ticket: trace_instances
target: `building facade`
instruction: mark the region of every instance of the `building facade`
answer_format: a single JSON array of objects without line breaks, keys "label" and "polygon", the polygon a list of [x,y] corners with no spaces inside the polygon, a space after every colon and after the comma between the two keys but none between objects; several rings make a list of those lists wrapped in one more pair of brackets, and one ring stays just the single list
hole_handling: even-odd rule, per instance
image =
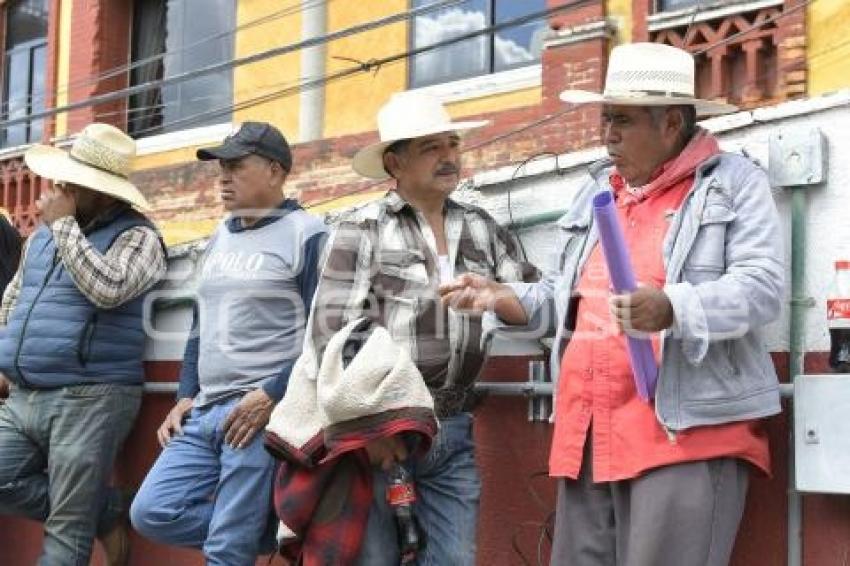
[{"label": "building facade", "polygon": [[[66,141],[91,121],[108,121],[126,130],[140,141],[134,178],[148,197],[170,244],[206,236],[221,212],[214,187],[215,165],[194,162],[194,149],[221,139],[239,122],[253,118],[277,124],[295,146],[295,166],[287,188],[318,211],[342,208],[379,194],[388,187],[365,182],[350,171],[350,158],[359,147],[376,139],[374,114],[394,91],[424,88],[445,100],[454,117],[490,119],[492,124],[465,139],[467,174],[519,162],[539,154],[566,152],[598,144],[601,130],[598,108],[569,108],[557,98],[563,88],[601,89],[608,53],[615,44],[632,41],[656,41],[684,47],[696,55],[699,95],[752,108],[830,91],[847,85],[848,49],[839,23],[850,14],[850,5],[840,0],[393,0],[358,2],[343,0],[85,0],[8,0],[0,3],[2,110],[0,121],[0,204],[9,210],[24,233],[33,228],[39,184],[24,167],[21,156],[28,143]],[[467,33],[465,41],[445,43]]]},{"label": "building facade", "polygon": [[[814,298],[805,331],[807,372],[827,372],[828,341],[822,308],[831,260],[850,257],[844,213],[847,191],[842,181],[848,167],[838,156],[848,142],[848,92],[834,100],[819,95],[850,87],[849,40],[843,37],[850,6],[845,0],[465,0],[0,0],[0,86],[0,201],[25,233],[37,224],[34,206],[42,182],[27,171],[21,156],[30,142],[66,143],[91,120],[112,122],[140,140],[134,178],[154,207],[154,215],[172,245],[206,237],[223,212],[215,188],[216,164],[195,161],[196,148],[220,141],[239,122],[252,119],[274,122],[294,144],[295,166],[286,187],[316,212],[342,209],[382,194],[389,185],[364,182],[352,172],[349,161],[358,148],[375,140],[375,113],[393,92],[413,88],[427,89],[444,99],[455,118],[492,120],[466,139],[464,198],[485,206],[500,221],[516,225],[533,259],[543,263],[552,241],[545,223],[561,214],[586,165],[601,154],[599,109],[567,107],[557,96],[565,88],[602,89],[609,49],[626,41],[658,41],[686,47],[697,56],[699,96],[726,100],[755,111],[732,116],[716,130],[727,149],[743,148],[762,162],[769,135],[782,128],[815,125],[823,129],[832,149],[828,184],[811,196],[808,293]],[[526,421],[526,399],[492,397],[477,412],[476,442],[484,480],[478,562],[497,566],[530,562],[543,547],[554,494],[544,472],[552,427]],[[786,563],[788,470],[786,466],[789,411],[767,423],[774,452],[775,477],[755,479],[733,561],[734,566],[779,566]],[[812,494],[803,501],[803,563],[808,566],[843,564],[850,551],[848,498]],[[150,394],[115,472],[121,485],[138,485],[160,449],[153,433],[172,404],[171,395]],[[40,531],[35,524],[4,518],[0,523],[0,564],[25,565],[37,559]],[[529,358],[541,358],[538,350],[500,349],[485,370],[485,381],[525,380]],[[198,553],[161,547],[135,537],[134,563],[199,564]],[[174,339],[165,352],[151,347],[146,359],[149,382],[176,380],[182,343]],[[788,314],[785,310],[767,338],[781,376],[788,378]],[[527,16],[525,25],[476,33]],[[808,97],[801,110],[775,104]],[[787,195],[776,195],[783,217],[787,220]],[[460,34],[470,34],[462,43],[441,45]]]}]

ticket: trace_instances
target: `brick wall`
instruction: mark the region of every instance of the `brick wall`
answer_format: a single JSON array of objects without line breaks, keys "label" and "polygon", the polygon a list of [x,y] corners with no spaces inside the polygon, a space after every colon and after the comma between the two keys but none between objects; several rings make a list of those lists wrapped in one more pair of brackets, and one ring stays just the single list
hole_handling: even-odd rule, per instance
[{"label": "brick wall", "polygon": [[697,92],[700,97],[728,101],[745,109],[772,104],[806,95],[807,82],[805,9],[797,9],[805,0],[786,0],[783,5],[744,10],[720,17],[648,32],[645,24],[650,8],[648,0],[633,0],[635,25],[643,30],[636,38],[674,45],[695,53],[698,77]]},{"label": "brick wall", "polygon": [[[69,103],[73,103],[97,95],[128,87],[126,72],[106,79],[94,79],[105,72],[127,63],[129,59],[129,41],[132,12],[132,0],[81,0],[73,2],[72,12]],[[108,122],[123,128],[126,123],[126,100],[119,100],[92,107],[81,108],[70,113],[68,123],[69,133],[76,133],[92,121]]]}]

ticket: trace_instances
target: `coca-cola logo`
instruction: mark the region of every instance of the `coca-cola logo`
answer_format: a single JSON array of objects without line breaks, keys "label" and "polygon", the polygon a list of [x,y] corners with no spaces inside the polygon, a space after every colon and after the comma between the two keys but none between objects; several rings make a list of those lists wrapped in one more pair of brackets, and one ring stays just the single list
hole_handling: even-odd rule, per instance
[{"label": "coca-cola logo", "polygon": [[387,486],[387,499],[390,505],[394,506],[413,503],[416,500],[414,486],[408,483],[401,484],[392,484]]},{"label": "coca-cola logo", "polygon": [[839,319],[850,319],[850,299],[829,299],[827,302],[827,316],[828,320]]}]

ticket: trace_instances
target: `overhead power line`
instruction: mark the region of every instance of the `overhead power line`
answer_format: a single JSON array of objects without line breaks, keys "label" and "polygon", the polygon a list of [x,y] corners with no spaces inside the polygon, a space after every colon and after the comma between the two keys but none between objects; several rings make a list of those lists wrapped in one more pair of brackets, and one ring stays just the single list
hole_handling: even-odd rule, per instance
[{"label": "overhead power line", "polygon": [[578,7],[588,3],[593,0],[576,0],[570,3],[550,8],[459,35],[439,42],[415,48],[389,56],[370,60],[362,63],[319,78],[304,81],[297,85],[233,104],[172,121],[169,123],[135,132],[140,135],[166,127],[182,126],[228,114],[234,111],[242,110],[274,100],[323,86],[337,80],[378,69],[421,54],[459,43],[484,35],[494,34],[500,31],[546,18],[553,14]]},{"label": "overhead power line", "polygon": [[[574,105],[548,115],[506,132],[494,136],[471,146],[462,148],[462,154],[491,144],[540,126],[577,110],[579,106]],[[813,3],[816,0],[808,0],[752,27],[715,42],[695,52],[695,55],[703,54],[720,45],[726,44],[735,39],[789,15]],[[340,195],[333,196],[319,201],[306,204],[305,208],[317,207],[375,189],[387,183],[387,180],[371,183]],[[811,55],[807,59],[818,58],[822,56],[832,54],[840,47],[850,44],[850,39]],[[755,82],[764,77],[760,75]]]},{"label": "overhead power line", "polygon": [[[95,84],[101,81],[120,76],[138,67],[180,54],[215,40],[221,39],[263,24],[308,10],[312,10],[325,4],[329,4],[332,0],[297,0],[295,3],[275,12],[260,17],[228,30],[205,37],[176,49],[169,50],[108,69],[98,74],[91,74],[75,79],[56,90],[56,95],[66,94],[72,88]],[[48,93],[44,92],[17,99],[13,102],[25,100],[30,104],[36,101],[46,100]],[[7,99],[0,106],[5,112],[12,101]]]},{"label": "overhead power line", "polygon": [[216,73],[226,70],[319,45],[401,21],[413,18],[431,11],[461,3],[467,0],[443,0],[437,2],[330,33],[232,60],[207,66],[202,68],[99,95],[71,104],[30,114],[26,116],[0,121],[0,129],[5,129],[12,125],[31,121],[78,109],[119,100],[149,90],[180,83],[199,77]]}]

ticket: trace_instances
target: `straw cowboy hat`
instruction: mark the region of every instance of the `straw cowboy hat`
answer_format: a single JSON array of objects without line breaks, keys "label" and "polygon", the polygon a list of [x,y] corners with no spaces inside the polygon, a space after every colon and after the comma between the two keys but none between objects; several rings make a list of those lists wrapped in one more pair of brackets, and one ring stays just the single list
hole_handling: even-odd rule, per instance
[{"label": "straw cowboy hat", "polygon": [[24,157],[28,167],[38,175],[56,182],[64,182],[76,184],[111,196],[145,210],[150,208],[145,198],[135,185],[128,180],[132,162],[136,152],[136,145],[134,140],[118,129],[108,124],[94,123],[87,126],[75,140],[69,153],[51,146],[36,145],[27,150]]},{"label": "straw cowboy hat", "polygon": [[604,92],[600,94],[581,90],[564,90],[559,97],[566,102],[575,104],[602,103],[615,105],[644,106],[693,105],[699,118],[735,112],[738,107],[728,104],[695,98],[695,64],[692,55],[685,51],[672,46],[654,43],[636,43],[617,46],[612,51],[609,59]]},{"label": "straw cowboy hat", "polygon": [[388,102],[379,110],[377,118],[380,142],[369,145],[357,152],[352,163],[354,170],[362,176],[374,179],[386,179],[390,176],[383,167],[383,154],[387,147],[398,141],[447,132],[456,132],[460,135],[466,131],[486,125],[489,121],[472,121],[452,122],[451,118],[441,102],[433,97],[422,93],[402,92],[394,94]]}]

